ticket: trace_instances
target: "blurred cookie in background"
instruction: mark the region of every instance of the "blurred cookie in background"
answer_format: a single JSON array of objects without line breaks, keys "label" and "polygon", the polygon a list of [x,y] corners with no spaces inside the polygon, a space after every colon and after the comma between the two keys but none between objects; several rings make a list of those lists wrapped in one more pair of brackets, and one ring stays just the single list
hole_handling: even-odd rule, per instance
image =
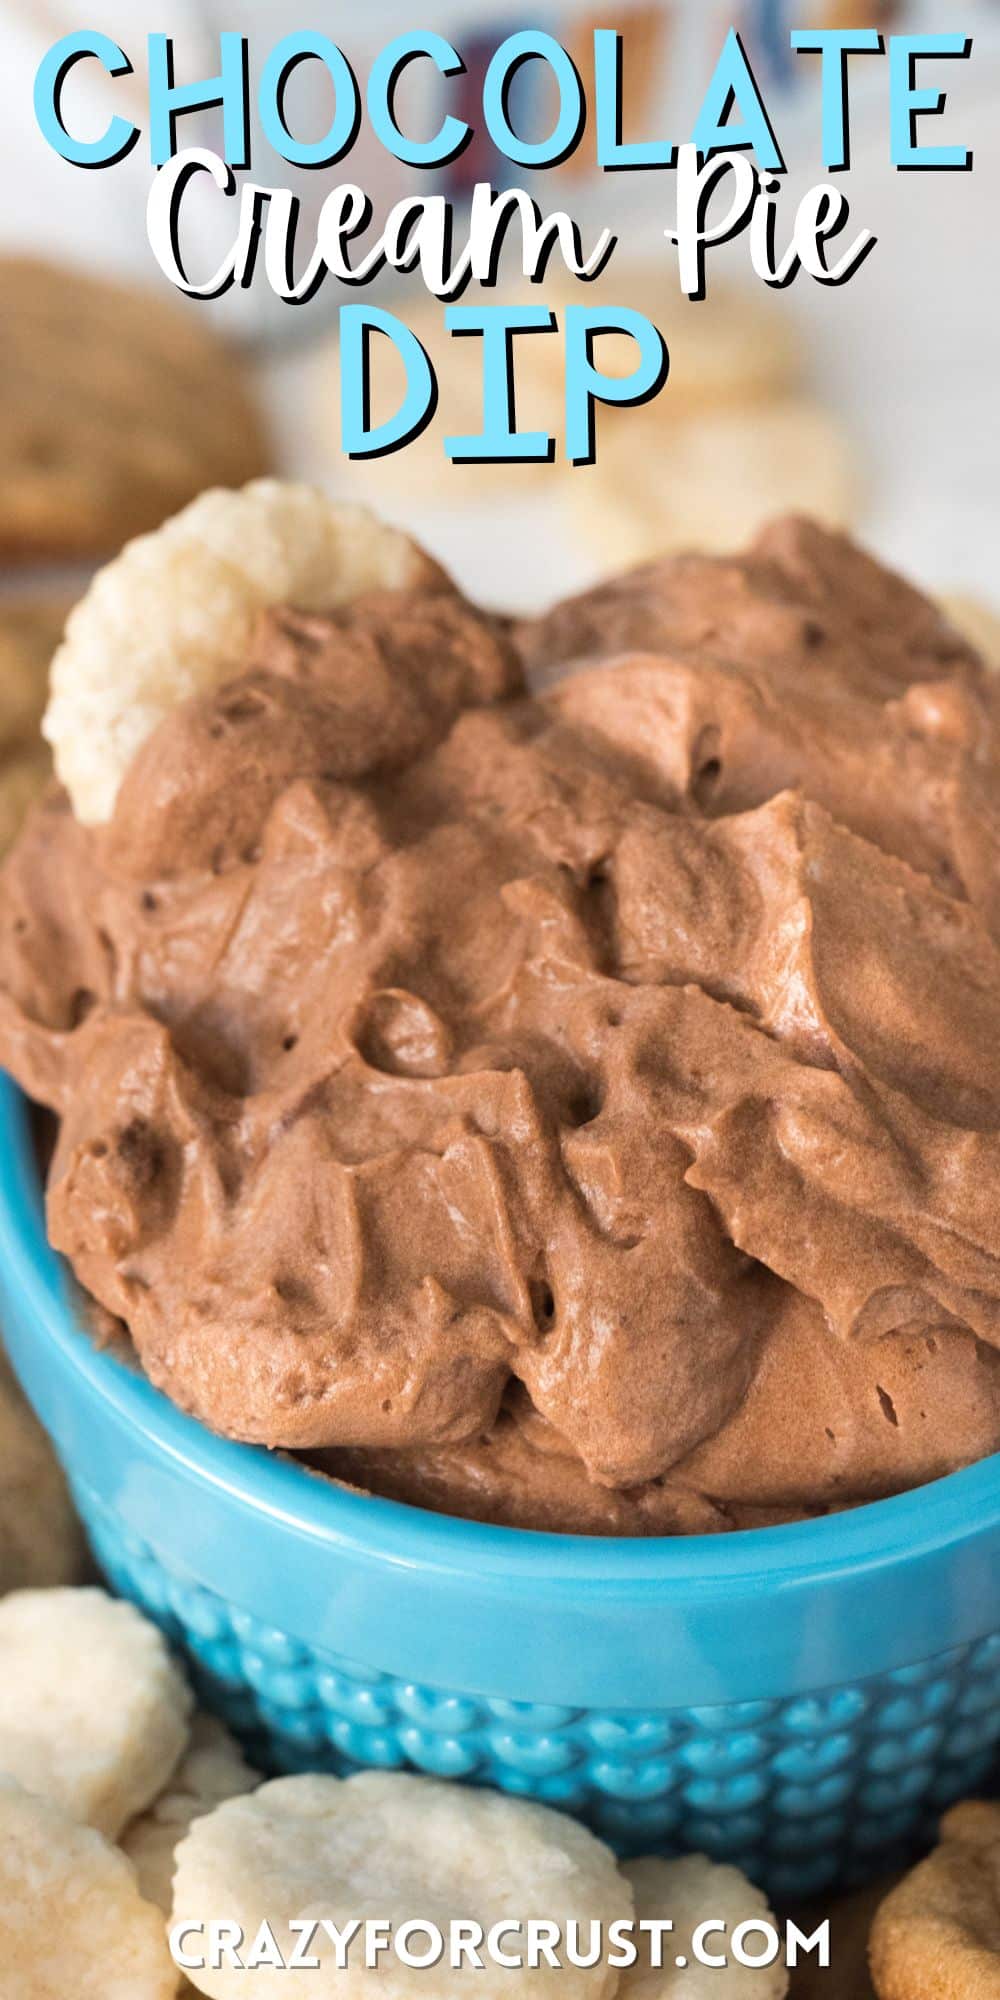
[{"label": "blurred cookie in background", "polygon": [[[715,284],[702,302],[689,302],[679,292],[668,266],[612,264],[600,278],[585,285],[552,268],[541,287],[505,278],[495,290],[472,286],[461,302],[490,306],[544,302],[555,313],[555,331],[519,332],[512,337],[514,397],[517,429],[545,431],[556,439],[555,463],[452,464],[444,452],[445,435],[477,435],[483,428],[483,341],[479,335],[450,335],[445,324],[446,304],[423,290],[399,297],[391,308],[420,341],[432,363],[440,395],[434,419],[418,440],[377,460],[343,462],[339,470],[347,491],[376,505],[392,496],[420,493],[455,502],[533,490],[554,494],[560,476],[577,484],[580,474],[564,457],[565,355],[565,306],[626,306],[639,311],[661,329],[670,351],[669,380],[655,399],[641,409],[602,405],[597,414],[598,462],[609,439],[621,436],[623,452],[647,449],[647,439],[703,410],[741,410],[786,395],[796,387],[801,373],[799,343],[787,312],[776,311],[771,297]],[[402,360],[387,339],[375,338],[371,358],[371,424],[376,427],[398,410],[406,389]],[[338,352],[335,342],[317,360],[316,400],[323,415],[331,461],[339,456]],[[594,363],[607,376],[621,379],[636,369],[636,344],[626,335],[609,331],[594,337]]]},{"label": "blurred cookie in background", "polygon": [[[859,480],[855,452],[842,425],[808,394],[804,348],[795,321],[772,294],[713,285],[701,302],[661,296],[658,310],[651,276],[624,270],[620,294],[662,327],[670,349],[670,372],[664,392],[641,408],[600,407],[596,416],[596,464],[575,469],[568,493],[580,535],[603,568],[610,571],[688,546],[723,552],[744,545],[769,517],[792,511],[806,511],[828,526],[848,527],[857,515]],[[597,366],[608,375],[626,376],[634,366],[634,351],[626,336],[603,335],[594,343]]]},{"label": "blurred cookie in background", "polygon": [[[770,293],[713,279],[703,300],[689,300],[680,293],[672,267],[611,262],[601,278],[585,286],[565,280],[564,302],[593,306],[626,306],[640,312],[660,328],[669,348],[670,366],[667,386],[645,409],[669,422],[707,408],[740,407],[794,392],[802,379],[805,360],[794,320]],[[635,345],[627,335],[612,332],[595,336],[595,364],[606,375],[621,378],[635,370]],[[597,424],[625,426],[637,412],[611,406],[598,410]],[[557,390],[562,389],[561,354],[553,378]]]},{"label": "blurred cookie in background", "polygon": [[84,1537],[53,1449],[16,1382],[5,1355],[0,1346],[0,1597],[12,1590],[77,1583],[91,1572]]},{"label": "blurred cookie in background", "polygon": [[[860,476],[855,449],[843,426],[812,398],[804,385],[806,353],[794,319],[771,294],[715,282],[701,302],[683,298],[666,264],[611,264],[599,280],[584,286],[553,270],[542,291],[556,318],[556,331],[513,336],[516,428],[547,432],[557,440],[554,463],[452,464],[443,452],[445,435],[477,435],[483,425],[483,343],[481,337],[449,335],[443,304],[424,292],[399,299],[393,309],[423,344],[435,371],[440,397],[432,424],[404,449],[370,461],[339,462],[337,490],[375,506],[412,506],[416,498],[485,510],[517,500],[556,500],[562,521],[595,576],[691,545],[718,552],[742,545],[774,514],[801,510],[834,527],[853,526],[859,512]],[[658,395],[642,407],[599,405],[596,414],[596,464],[572,467],[564,455],[565,307],[569,304],[632,306],[660,328],[669,347],[670,375]],[[388,339],[372,341],[371,423],[377,426],[399,409],[406,388],[402,361]],[[606,332],[593,338],[594,364],[611,379],[628,377],[636,366],[635,343],[625,334]],[[337,455],[336,349],[327,348],[319,359],[316,400],[325,411],[331,470]],[[522,303],[533,288],[505,279],[495,291],[469,294],[487,304]]]},{"label": "blurred cookie in background", "polygon": [[61,637],[72,600],[68,595],[48,596],[35,595],[0,598],[0,750],[37,739],[48,695],[48,671],[53,653]]},{"label": "blurred cookie in background", "polygon": [[61,637],[71,600],[61,597],[0,599],[0,857],[11,845],[27,809],[43,791],[51,775],[51,755],[39,732],[48,693],[48,670],[52,655]]},{"label": "blurred cookie in background", "polygon": [[51,776],[51,759],[46,746],[40,742],[33,746],[21,746],[9,755],[0,753],[0,859],[13,844],[28,809],[42,794]]},{"label": "blurred cookie in background", "polygon": [[268,468],[269,454],[261,422],[239,361],[197,315],[172,299],[166,286],[150,291],[128,288],[71,268],[23,257],[1,257],[0,262],[0,378],[5,386],[0,412],[0,563],[87,559],[115,551],[129,537],[154,527],[208,485],[239,485]]},{"label": "blurred cookie in background", "polygon": [[792,512],[806,512],[829,527],[849,527],[857,512],[859,483],[854,454],[841,424],[819,406],[798,396],[746,405],[695,411],[672,423],[643,422],[643,411],[635,412],[632,430],[617,428],[602,438],[595,467],[580,469],[570,493],[579,528],[610,572],[686,546],[718,553],[743,546],[769,517]]}]

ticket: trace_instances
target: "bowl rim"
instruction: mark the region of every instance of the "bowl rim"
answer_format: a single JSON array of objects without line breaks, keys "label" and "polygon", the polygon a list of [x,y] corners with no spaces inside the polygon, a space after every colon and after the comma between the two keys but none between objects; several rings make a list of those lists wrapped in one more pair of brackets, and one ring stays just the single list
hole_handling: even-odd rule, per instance
[{"label": "bowl rim", "polygon": [[653,1584],[709,1591],[752,1587],[766,1577],[769,1589],[885,1567],[904,1557],[929,1556],[1000,1526],[1000,1453],[903,1494],[814,1520],[705,1535],[666,1537],[594,1537],[506,1527],[444,1515],[356,1491],[311,1473],[285,1455],[222,1437],[179,1408],[142,1375],[84,1335],[74,1311],[66,1266],[46,1241],[42,1190],[30,1130],[28,1101],[11,1079],[0,1072],[0,1282],[17,1297],[71,1375],[151,1446],[252,1509],[283,1519],[308,1538],[345,1545],[378,1558],[454,1573],[500,1574],[527,1589],[593,1583],[625,1591]]}]

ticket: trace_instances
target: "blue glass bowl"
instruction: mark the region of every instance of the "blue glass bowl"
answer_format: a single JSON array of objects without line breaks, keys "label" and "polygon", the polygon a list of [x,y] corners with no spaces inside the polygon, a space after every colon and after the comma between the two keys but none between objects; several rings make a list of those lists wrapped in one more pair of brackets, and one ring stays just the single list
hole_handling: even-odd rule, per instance
[{"label": "blue glass bowl", "polygon": [[942,1806],[984,1784],[1000,1737],[1000,1457],[912,1493],[821,1521],[713,1537],[629,1541],[550,1536],[459,1521],[341,1490],[282,1457],[217,1438],[79,1330],[63,1265],[46,1244],[39,1183],[24,1100],[0,1078],[0,1313],[14,1364],[61,1456],[99,1561],[114,1585],[160,1623],[186,1655],[201,1693],[271,1769],[404,1766],[542,1799],[584,1817],[622,1851],[702,1849],[741,1864],[776,1896],[804,1895],[888,1865],[929,1830]]}]

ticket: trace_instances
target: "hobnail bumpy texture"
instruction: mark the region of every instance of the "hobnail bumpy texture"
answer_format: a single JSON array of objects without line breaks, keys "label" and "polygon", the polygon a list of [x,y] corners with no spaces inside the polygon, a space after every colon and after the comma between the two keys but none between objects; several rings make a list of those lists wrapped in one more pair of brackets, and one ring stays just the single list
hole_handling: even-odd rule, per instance
[{"label": "hobnail bumpy texture", "polygon": [[622,1853],[703,1851],[738,1864],[774,1897],[800,1897],[892,1866],[929,1835],[942,1808],[983,1785],[1000,1737],[1000,1633],[878,1677],[787,1699],[656,1711],[612,1712],[470,1696],[407,1682],[350,1658],[317,1651],[165,1567],[153,1548],[128,1534],[91,1493],[75,1489],[97,1558],[114,1587],[149,1614],[186,1655],[199,1695],[237,1732],[260,1767],[274,1771],[406,1767],[453,1780],[483,1782],[563,1808],[584,1819]]}]

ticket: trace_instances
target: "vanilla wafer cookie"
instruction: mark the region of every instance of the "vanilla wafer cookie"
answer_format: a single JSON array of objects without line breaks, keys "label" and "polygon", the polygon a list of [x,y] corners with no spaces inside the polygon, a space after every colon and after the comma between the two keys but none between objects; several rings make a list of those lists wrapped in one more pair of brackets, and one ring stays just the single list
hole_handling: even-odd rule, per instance
[{"label": "vanilla wafer cookie", "polygon": [[113,1838],[161,1792],[187,1745],[192,1697],[158,1630],[132,1607],[95,1588],[15,1591],[0,1602],[0,1770]]},{"label": "vanilla wafer cookie", "polygon": [[[623,1865],[634,1894],[637,1922],[671,1922],[672,1930],[663,1936],[660,1967],[652,1964],[651,1932],[640,1936],[640,1963],[622,1977],[617,2000],[715,2000],[782,2000],[788,1989],[788,1974],[779,1955],[769,1966],[751,1967],[740,1964],[732,1954],[733,1939],[742,1924],[767,1924],[778,1937],[778,1927],[765,1898],[737,1868],[713,1862],[704,1855],[695,1854],[671,1861],[649,1856]],[[694,1941],[696,1929],[707,1922],[722,1926],[704,1939],[704,1953],[730,1960],[724,1967],[699,1963]],[[746,1937],[747,1954],[756,1956],[771,1949],[771,1937],[756,1931]]]},{"label": "vanilla wafer cookie", "polygon": [[11,1780],[0,1776],[0,1986],[5,2000],[172,2000],[178,1984],[160,1911],[141,1898],[132,1867],[116,1848],[90,1827],[80,1824],[52,1801],[33,1795]]},{"label": "vanilla wafer cookie", "polygon": [[160,1795],[122,1834],[120,1845],[134,1865],[143,1897],[170,1914],[175,1851],[195,1820],[229,1798],[251,1792],[260,1782],[260,1775],[247,1764],[235,1740],[217,1718],[201,1712],[194,1718],[189,1745]]},{"label": "vanilla wafer cookie", "polygon": [[54,750],[56,769],[81,820],[102,821],[110,817],[123,773],[139,745],[174,706],[241,671],[255,617],[267,605],[289,605],[301,611],[330,611],[371,589],[406,590],[444,586],[444,575],[410,538],[356,507],[334,505],[317,488],[266,479],[236,491],[208,491],[154,534],[134,541],[98,575],[69,618],[64,642],[54,658],[44,732]]},{"label": "vanilla wafer cookie", "polygon": [[[318,1775],[276,1780],[196,1821],[177,1852],[173,1919],[205,1921],[222,1910],[252,1939],[266,1919],[287,1961],[296,1947],[289,1920],[326,1917],[341,1925],[366,1918],[383,1920],[394,1930],[408,1920],[431,1921],[445,1934],[452,1919],[464,1918],[489,1929],[503,1918],[511,1923],[502,1949],[527,1956],[525,1927],[532,1916],[564,1925],[576,1917],[587,1937],[588,1919],[605,1925],[631,1916],[632,1898],[609,1850],[577,1823],[540,1805],[403,1774],[366,1772],[343,1781]],[[198,1990],[217,2000],[250,2000],[275,1992],[301,1995],[301,2000],[429,2000],[442,1993],[496,2000],[551,1994],[566,2000],[609,2000],[619,1976],[605,1961],[588,1968],[544,1965],[512,1973],[484,1954],[483,1967],[440,1965],[430,1972],[406,1965],[392,1952],[368,1970],[362,1949],[337,1970],[332,1942],[321,1934],[310,1947],[322,1969],[287,1971],[222,1968],[191,1972]],[[415,1952],[427,1949],[426,1935],[412,1941]]]}]

